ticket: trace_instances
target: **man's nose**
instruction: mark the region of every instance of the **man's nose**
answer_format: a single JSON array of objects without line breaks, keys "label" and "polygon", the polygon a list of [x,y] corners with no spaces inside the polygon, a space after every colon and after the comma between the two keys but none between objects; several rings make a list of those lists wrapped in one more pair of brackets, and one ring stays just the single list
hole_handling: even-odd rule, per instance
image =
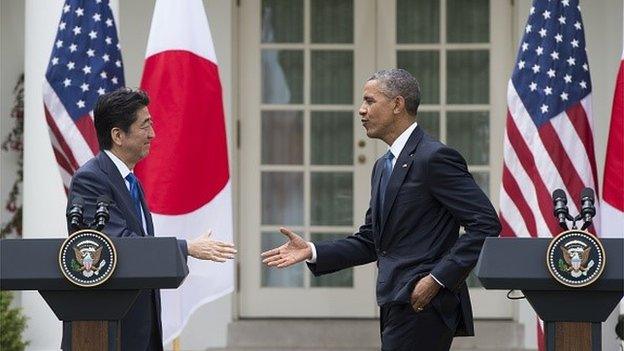
[{"label": "man's nose", "polygon": [[363,116],[367,114],[367,110],[363,105],[359,108],[358,112],[360,116]]}]

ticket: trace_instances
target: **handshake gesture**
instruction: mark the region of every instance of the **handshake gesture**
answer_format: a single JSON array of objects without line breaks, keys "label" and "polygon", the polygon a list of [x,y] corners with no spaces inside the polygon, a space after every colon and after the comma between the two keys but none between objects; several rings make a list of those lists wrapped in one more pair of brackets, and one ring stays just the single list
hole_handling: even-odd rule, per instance
[{"label": "handshake gesture", "polygon": [[232,243],[228,243],[212,239],[212,230],[210,230],[206,233],[192,240],[188,241],[188,252],[190,256],[202,260],[209,260],[217,262],[225,262],[229,259],[233,259],[237,251]]},{"label": "handshake gesture", "polygon": [[266,251],[261,254],[263,260],[262,262],[271,267],[284,268],[312,258],[312,251],[310,246],[303,238],[286,228],[280,228],[280,232],[287,237],[288,241],[284,244],[276,248]]}]

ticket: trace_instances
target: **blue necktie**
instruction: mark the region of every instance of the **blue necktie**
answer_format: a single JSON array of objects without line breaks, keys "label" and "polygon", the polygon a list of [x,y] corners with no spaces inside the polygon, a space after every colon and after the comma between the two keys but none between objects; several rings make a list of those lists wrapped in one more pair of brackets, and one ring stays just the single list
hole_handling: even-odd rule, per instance
[{"label": "blue necktie", "polygon": [[130,188],[130,194],[133,201],[138,218],[140,223],[143,221],[141,208],[142,208],[141,202],[141,198],[138,180],[135,175],[131,172],[124,178],[129,182]]},{"label": "blue necktie", "polygon": [[380,185],[379,191],[380,199],[380,206],[382,209],[385,201],[385,195],[386,191],[392,172],[393,167],[392,166],[392,161],[394,156],[390,150],[384,155],[383,163],[384,162],[382,170]]}]

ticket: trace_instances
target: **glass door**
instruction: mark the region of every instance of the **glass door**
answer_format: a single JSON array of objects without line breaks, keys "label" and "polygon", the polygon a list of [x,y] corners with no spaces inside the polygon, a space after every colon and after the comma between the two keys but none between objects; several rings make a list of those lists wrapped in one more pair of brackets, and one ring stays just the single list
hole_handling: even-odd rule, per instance
[{"label": "glass door", "polygon": [[260,252],[281,245],[286,239],[278,230],[280,226],[287,226],[307,239],[314,241],[351,235],[363,221],[370,192],[370,171],[375,159],[374,146],[366,137],[356,112],[360,102],[362,84],[374,69],[374,39],[367,35],[367,25],[374,16],[374,2],[347,0],[263,0],[242,2],[241,7],[242,22],[241,77],[241,230],[240,241],[242,254],[241,279],[241,316],[304,317],[373,317],[376,312],[374,290],[375,270],[373,265],[348,269],[315,279],[303,263],[286,269],[267,268],[261,264]]}]

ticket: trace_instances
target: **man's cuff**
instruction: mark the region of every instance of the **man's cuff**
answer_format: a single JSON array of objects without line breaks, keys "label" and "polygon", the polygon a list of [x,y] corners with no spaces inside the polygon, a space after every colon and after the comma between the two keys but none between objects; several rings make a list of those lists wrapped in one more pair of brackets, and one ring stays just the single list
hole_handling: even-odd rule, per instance
[{"label": "man's cuff", "polygon": [[312,264],[315,264],[317,259],[317,254],[315,246],[312,242],[308,242],[308,246],[309,245],[312,252],[312,258],[308,260],[305,261]]},{"label": "man's cuff", "polygon": [[440,286],[444,288],[446,286],[439,281],[441,280],[439,280],[432,274],[429,275],[440,285]]}]

